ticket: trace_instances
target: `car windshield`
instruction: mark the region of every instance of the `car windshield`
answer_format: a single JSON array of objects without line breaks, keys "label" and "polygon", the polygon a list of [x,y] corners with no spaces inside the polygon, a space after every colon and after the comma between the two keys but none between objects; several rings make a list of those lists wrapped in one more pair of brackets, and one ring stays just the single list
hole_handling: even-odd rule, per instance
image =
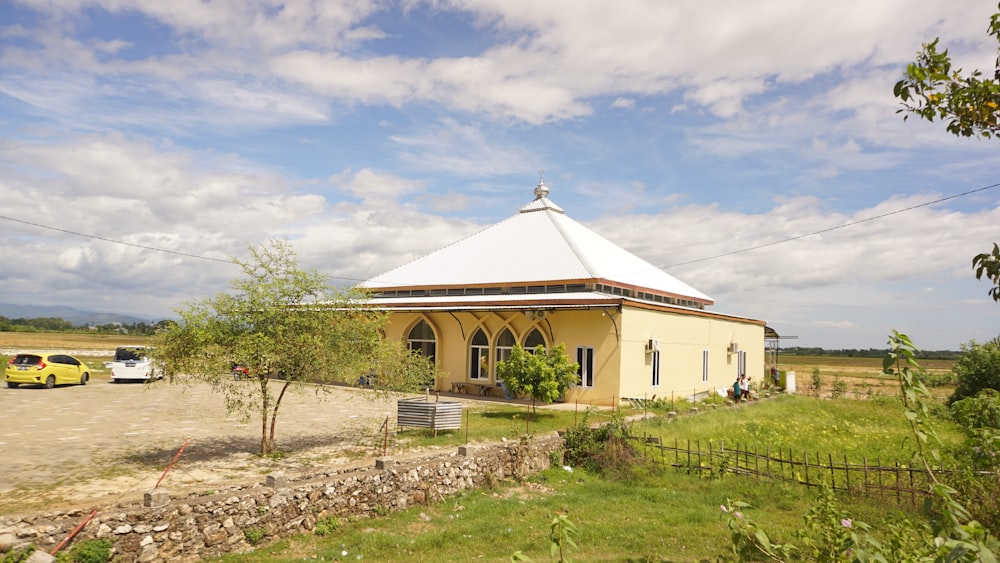
[{"label": "car windshield", "polygon": [[14,359],[12,363],[16,365],[35,365],[40,363],[42,359],[40,356],[35,355],[23,354],[18,354]]},{"label": "car windshield", "polygon": [[144,359],[145,353],[143,349],[139,348],[131,348],[119,347],[115,353],[115,361],[136,361]]}]

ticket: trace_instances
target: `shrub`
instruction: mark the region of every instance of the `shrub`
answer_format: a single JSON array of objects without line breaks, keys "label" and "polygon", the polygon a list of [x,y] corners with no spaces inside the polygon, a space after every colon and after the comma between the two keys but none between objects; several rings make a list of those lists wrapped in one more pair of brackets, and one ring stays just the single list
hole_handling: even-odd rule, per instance
[{"label": "shrub", "polygon": [[70,550],[58,554],[56,561],[63,563],[105,563],[111,560],[111,550],[113,546],[112,541],[105,539],[95,539],[82,542],[73,546]]},{"label": "shrub", "polygon": [[1000,391],[1000,336],[986,343],[981,344],[974,341],[962,345],[963,354],[954,365],[953,369],[957,382],[956,389],[948,401],[949,405],[968,397],[974,397],[982,390],[987,388]]},{"label": "shrub", "polygon": [[262,541],[267,533],[263,528],[255,527],[244,530],[244,534],[246,539],[251,545],[255,545]]},{"label": "shrub", "polygon": [[969,397],[952,402],[950,409],[952,417],[968,431],[980,428],[997,428],[1000,423],[1000,391],[992,389],[983,389],[973,397]]},{"label": "shrub", "polygon": [[628,441],[628,430],[620,410],[615,410],[610,421],[597,428],[593,428],[589,423],[590,410],[586,413],[579,424],[567,430],[565,434],[565,452],[563,458],[568,465],[582,467],[611,479],[626,480],[634,478],[641,465],[640,457]]},{"label": "shrub", "polygon": [[341,523],[339,518],[332,516],[327,516],[316,521],[314,532],[317,536],[324,536],[332,534],[338,531]]}]

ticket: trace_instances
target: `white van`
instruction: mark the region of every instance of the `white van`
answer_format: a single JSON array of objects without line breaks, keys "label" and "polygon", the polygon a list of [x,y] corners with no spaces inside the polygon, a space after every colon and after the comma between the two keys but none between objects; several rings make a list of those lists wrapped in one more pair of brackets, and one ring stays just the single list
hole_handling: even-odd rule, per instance
[{"label": "white van", "polygon": [[121,346],[116,349],[114,359],[110,364],[112,382],[117,383],[124,381],[145,381],[162,378],[162,372],[157,373],[148,354],[148,349],[143,346]]}]

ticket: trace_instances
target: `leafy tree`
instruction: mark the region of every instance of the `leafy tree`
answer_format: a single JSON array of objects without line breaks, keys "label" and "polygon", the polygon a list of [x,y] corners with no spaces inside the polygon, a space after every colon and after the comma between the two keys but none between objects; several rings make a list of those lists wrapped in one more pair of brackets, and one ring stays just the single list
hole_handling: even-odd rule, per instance
[{"label": "leafy tree", "polygon": [[[968,137],[976,135],[986,138],[1000,136],[1000,56],[992,79],[984,78],[981,71],[975,70],[965,75],[961,69],[952,69],[952,62],[947,50],[938,52],[939,37],[931,42],[924,44],[915,61],[908,65],[903,78],[894,86],[894,95],[900,99],[903,106],[898,112],[904,114],[904,121],[912,114],[932,122],[936,119],[948,120],[947,131],[956,135]],[[991,17],[988,33],[1000,42],[1000,12]]]},{"label": "leafy tree", "polygon": [[[994,13],[991,18],[987,33],[998,41],[998,57],[992,79],[984,78],[981,71],[975,69],[966,76],[961,69],[952,70],[951,59],[947,50],[938,52],[939,37],[923,45],[917,56],[916,61],[908,65],[903,78],[894,86],[894,95],[901,100],[903,107],[896,113],[904,113],[904,120],[914,115],[932,122],[936,119],[949,120],[946,131],[958,136],[1000,137],[1000,13]],[[972,261],[978,280],[984,274],[995,285],[988,291],[994,300],[1000,302],[1000,249],[995,242],[992,254],[984,253],[977,255]]]},{"label": "leafy tree", "polygon": [[575,362],[570,362],[565,353],[565,346],[560,344],[550,350],[546,350],[544,346],[539,345],[532,351],[526,350],[519,345],[515,345],[508,360],[499,362],[497,366],[497,374],[512,393],[528,395],[532,398],[532,410],[535,410],[536,402],[550,403],[560,397],[570,385],[576,382],[578,366]]},{"label": "leafy tree", "polygon": [[1000,391],[1000,336],[986,343],[978,343],[974,341],[967,345],[962,344],[963,355],[954,365],[953,370],[957,379],[957,385],[948,402],[950,406],[963,399],[976,396],[983,389],[992,389]]},{"label": "leafy tree", "polygon": [[[328,285],[323,275],[299,269],[296,255],[287,241],[279,240],[251,249],[252,258],[245,262],[236,260],[244,275],[231,283],[232,292],[193,302],[179,312],[178,323],[161,325],[163,330],[154,338],[155,353],[172,381],[181,373],[188,380],[205,382],[224,397],[227,409],[249,421],[254,412],[259,414],[261,423],[261,455],[275,452],[275,431],[282,399],[291,386],[305,383],[354,382],[361,375],[375,374],[382,388],[404,390],[413,387],[411,373],[416,368],[419,377],[426,376],[426,366],[421,366],[415,358],[406,358],[409,364],[398,367],[399,358],[382,337],[385,315],[363,305],[366,295],[356,290],[338,290]],[[247,367],[250,381],[235,379],[230,373],[237,362]]]},{"label": "leafy tree", "polygon": [[981,253],[974,257],[972,263],[975,270],[977,279],[982,279],[983,274],[994,286],[989,290],[989,294],[993,297],[994,301],[1000,302],[1000,247],[995,242],[992,253]]},{"label": "leafy tree", "polygon": [[983,428],[1000,428],[1000,392],[991,388],[987,388],[982,390],[974,396],[961,399],[956,401],[951,405],[950,410],[954,419],[967,430],[973,430]]}]

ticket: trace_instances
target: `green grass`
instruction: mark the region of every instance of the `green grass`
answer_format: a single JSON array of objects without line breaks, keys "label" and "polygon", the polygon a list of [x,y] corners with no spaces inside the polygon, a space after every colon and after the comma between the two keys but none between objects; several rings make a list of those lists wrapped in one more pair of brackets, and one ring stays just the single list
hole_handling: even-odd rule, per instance
[{"label": "green grass", "polygon": [[[802,517],[814,503],[815,491],[783,483],[761,483],[733,477],[709,481],[673,471],[638,483],[611,482],[584,472],[549,469],[522,485],[508,483],[495,489],[470,492],[433,505],[414,508],[379,519],[345,522],[323,537],[302,535],[249,554],[225,556],[224,562],[326,560],[408,561],[415,560],[454,561],[508,561],[517,550],[537,561],[549,561],[549,525],[555,515],[564,513],[578,528],[577,547],[569,549],[569,558],[575,561],[692,561],[715,558],[724,551],[728,536],[719,506],[729,499],[740,499],[753,505],[744,512],[756,521],[766,522],[773,539],[787,540],[802,523]],[[885,507],[872,502],[859,502],[854,507],[856,517],[873,522],[886,512]]]},{"label": "green grass", "polygon": [[[664,444],[673,445],[675,439],[682,447],[689,439],[693,445],[699,440],[702,448],[707,449],[710,442],[715,450],[724,445],[757,445],[762,453],[768,447],[773,451],[790,449],[799,457],[805,452],[822,454],[824,459],[830,454],[840,461],[846,454],[851,461],[861,462],[863,458],[906,461],[911,459],[915,450],[912,433],[902,414],[898,400],[890,397],[860,401],[846,399],[820,400],[800,395],[780,395],[772,399],[758,403],[722,408],[695,416],[685,416],[669,421],[661,417],[633,425],[633,433],[660,437]],[[950,444],[961,444],[963,437],[961,429],[949,419],[941,407],[935,428],[943,440]]]},{"label": "green grass", "polygon": [[[250,554],[225,556],[224,561],[361,560],[375,561],[460,560],[508,561],[517,550],[537,561],[549,561],[549,526],[556,514],[566,514],[580,530],[569,556],[574,561],[693,561],[718,558],[730,541],[719,506],[731,499],[747,502],[752,506],[743,512],[755,521],[764,524],[773,541],[790,541],[793,531],[802,527],[803,517],[814,504],[818,491],[800,485],[726,475],[720,478],[694,475],[673,468],[643,474],[631,482],[614,482],[583,471],[552,468],[522,484],[506,483],[372,520],[347,520],[322,537],[310,534],[285,540]],[[734,408],[722,408],[669,421],[664,417],[633,425],[634,433],[656,433],[666,439],[739,442],[792,448],[796,451],[823,449],[832,453],[909,460],[912,451],[907,422],[892,399],[876,401],[822,400],[790,396]],[[851,517],[875,525],[904,510],[879,499],[843,498],[841,502]],[[947,442],[954,443],[962,438],[951,425],[942,420],[936,427]]]}]

